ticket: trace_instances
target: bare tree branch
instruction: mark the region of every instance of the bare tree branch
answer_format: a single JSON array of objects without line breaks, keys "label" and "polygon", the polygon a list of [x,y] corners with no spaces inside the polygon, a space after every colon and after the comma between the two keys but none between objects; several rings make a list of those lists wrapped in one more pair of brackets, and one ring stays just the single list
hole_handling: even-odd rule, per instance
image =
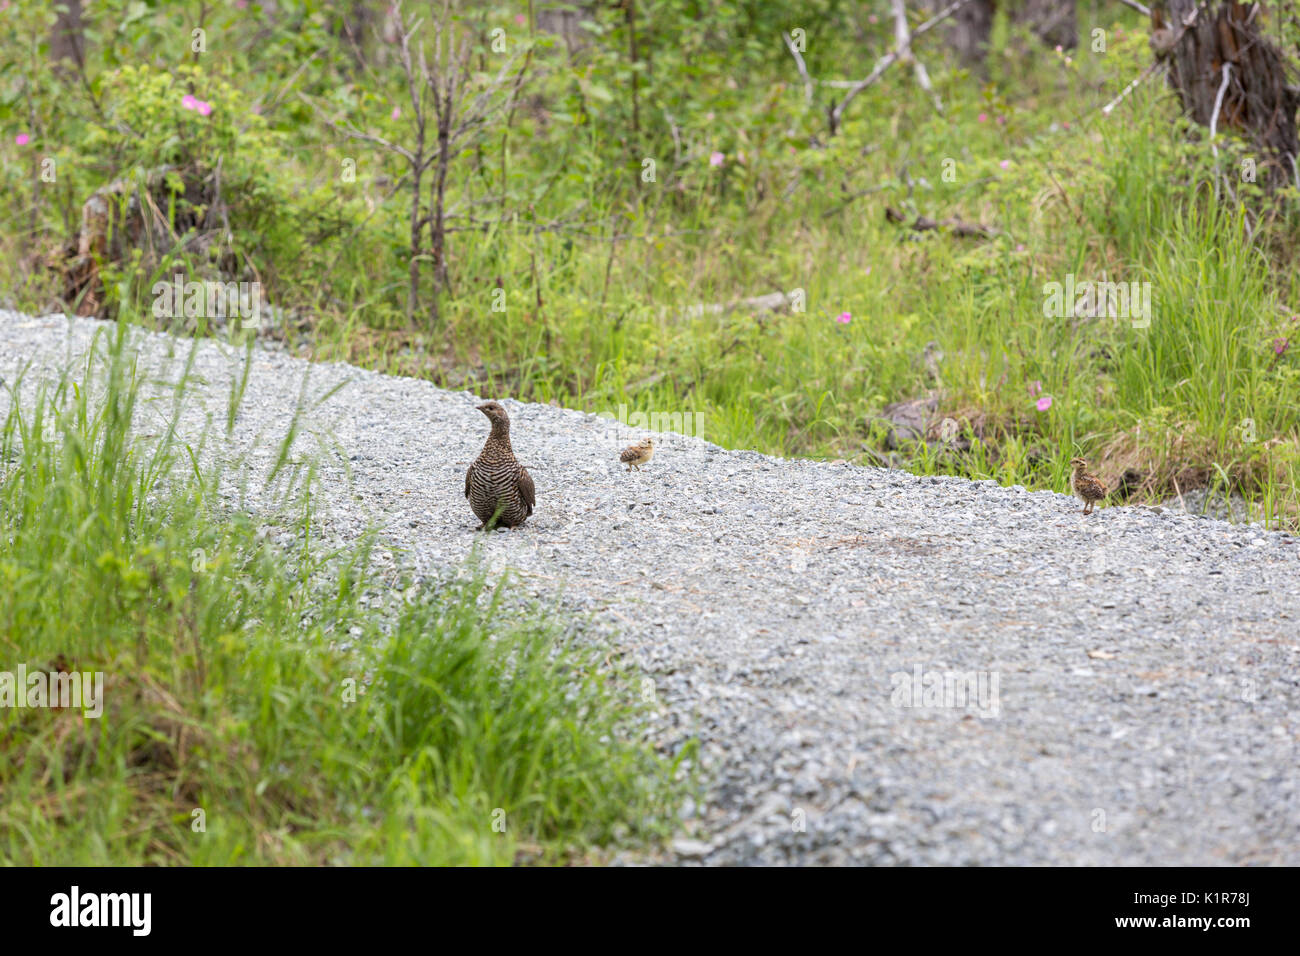
[{"label": "bare tree branch", "polygon": [[794,45],[788,33],[783,32],[782,36],[785,43],[795,60],[798,71],[804,83],[806,100],[810,105],[813,100],[813,85],[808,73],[805,61],[801,54]]},{"label": "bare tree branch", "polygon": [[1224,62],[1222,68],[1223,79],[1217,92],[1209,127],[1209,136],[1212,148],[1217,157],[1217,147],[1214,143],[1217,131],[1217,125],[1224,96],[1229,83],[1232,63]]},{"label": "bare tree branch", "polygon": [[903,0],[891,0],[895,21],[896,50],[904,51],[902,57],[912,62],[915,79],[918,84],[931,98],[937,112],[943,113],[942,102],[934,91],[925,66],[914,54],[911,48],[912,38],[908,27],[906,11]]},{"label": "bare tree branch", "polygon": [[955,0],[945,8],[912,32],[906,47],[889,52],[879,60],[869,76],[850,87],[843,100],[831,110],[829,114],[831,135],[835,134],[842,123],[845,111],[854,98],[864,90],[877,81],[892,64],[905,56],[910,57],[910,43],[951,16],[972,1],[970,0]]}]

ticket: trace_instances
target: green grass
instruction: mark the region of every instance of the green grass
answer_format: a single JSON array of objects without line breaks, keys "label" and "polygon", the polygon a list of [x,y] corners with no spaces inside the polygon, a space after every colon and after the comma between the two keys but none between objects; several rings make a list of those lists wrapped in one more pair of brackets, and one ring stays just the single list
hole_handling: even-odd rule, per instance
[{"label": "green grass", "polygon": [[678,763],[659,756],[645,739],[631,674],[602,664],[603,652],[555,613],[508,602],[509,579],[490,585],[472,559],[453,579],[426,583],[380,574],[370,561],[373,538],[338,552],[274,543],[280,531],[311,528],[308,474],[292,476],[286,441],[278,465],[281,507],[261,518],[222,508],[218,487],[239,481],[239,463],[220,469],[169,430],[144,429],[149,405],[173,423],[186,400],[187,374],[164,401],[143,387],[120,326],[99,340],[95,358],[58,381],[10,381],[25,400],[9,407],[0,437],[0,658],[4,669],[100,671],[105,675],[103,714],[96,720],[71,710],[0,708],[0,860],[12,864],[492,864],[580,859],[602,847],[651,843],[667,832],[678,792]]},{"label": "green grass", "polygon": [[[602,412],[618,409],[703,417],[702,436],[726,447],[876,463],[883,452],[883,430],[874,423],[888,403],[933,393],[973,447],[961,455],[913,445],[893,456],[901,467],[1063,490],[1070,457],[1084,454],[1111,484],[1127,483],[1111,503],[1159,500],[1196,486],[1248,498],[1255,518],[1275,526],[1300,527],[1300,362],[1294,347],[1277,356],[1274,342],[1300,337],[1295,294],[1294,195],[1269,203],[1239,182],[1240,204],[1215,200],[1209,158],[1176,117],[1176,101],[1156,84],[1141,86],[1108,118],[1095,109],[1145,65],[1144,35],[1129,33],[1105,57],[1079,53],[1070,68],[1041,57],[1015,94],[950,76],[942,93],[949,110],[939,118],[899,70],[859,102],[844,134],[816,151],[785,152],[780,143],[678,196],[659,196],[652,185],[633,197],[584,196],[594,214],[613,223],[601,237],[538,232],[523,222],[457,241],[459,283],[444,305],[444,329],[361,329],[324,323],[315,350],[458,387]],[[1151,283],[1153,316],[1145,329],[1121,318],[1045,318],[1043,287],[1072,273],[1080,280]],[[885,204],[940,219],[953,216],[994,225],[1002,233],[988,242],[930,234],[917,242],[882,215]],[[766,316],[747,310],[692,316],[691,306],[802,289],[807,311]],[[726,177],[774,186],[794,181],[791,197],[727,194]],[[929,342],[943,353],[938,381],[927,376],[922,356]],[[1227,140],[1221,165],[1230,171],[1249,150]],[[504,312],[490,307],[499,280],[507,298]],[[944,181],[944,158],[955,158],[956,180]],[[781,97],[790,110],[802,94],[792,86]],[[1040,394],[1053,399],[1046,412],[1035,407]]]},{"label": "green grass", "polygon": [[[1260,243],[1246,238],[1241,210],[1222,210],[1192,187],[1154,210],[1148,196],[1128,195],[1129,157],[1161,133],[1162,109],[1139,96],[1140,117],[1117,129],[1103,129],[1107,156],[1074,163],[1049,158],[1072,153],[1089,134],[1059,135],[1014,161],[1037,181],[1048,163],[1062,191],[1047,181],[1048,201],[1038,211],[1013,197],[977,205],[935,194],[923,211],[991,221],[1007,233],[985,244],[947,237],[912,243],[880,217],[878,204],[828,224],[814,209],[788,224],[726,223],[714,246],[693,238],[661,249],[629,242],[603,308],[604,266],[594,249],[574,260],[562,283],[553,276],[541,289],[544,311],[532,306],[533,286],[517,288],[504,313],[492,313],[476,290],[450,302],[450,327],[440,336],[399,334],[391,351],[373,336],[346,336],[337,349],[364,363],[461,387],[602,412],[618,409],[703,415],[705,437],[724,446],[873,463],[883,448],[872,423],[887,403],[937,392],[942,416],[957,419],[976,446],[968,455],[937,455],[923,447],[902,451],[901,466],[1061,490],[1070,457],[1085,454],[1112,482],[1135,471],[1133,500],[1158,500],[1182,489],[1216,483],[1255,502],[1258,518],[1293,526],[1300,518],[1296,479],[1300,464],[1300,370],[1293,351],[1277,358],[1273,340],[1300,332],[1285,304],[1290,291]],[[1043,317],[1044,283],[1064,281],[1068,272],[1080,279],[1152,283],[1152,316],[1146,329],[1121,318],[1051,319]],[[689,306],[796,288],[805,290],[807,312],[765,316],[746,311],[692,318]],[[497,237],[493,270],[519,273],[533,255],[561,265],[560,243],[521,234]],[[1148,194],[1179,175],[1181,156],[1171,142],[1162,164],[1140,172]],[[921,357],[930,341],[943,352],[938,382],[927,378]],[[1031,382],[1052,398],[1050,410],[1039,412]],[[1096,240],[1111,235],[1127,237],[1120,248]],[[848,326],[832,318],[847,310]],[[1118,192],[1097,186],[1120,181]]]}]

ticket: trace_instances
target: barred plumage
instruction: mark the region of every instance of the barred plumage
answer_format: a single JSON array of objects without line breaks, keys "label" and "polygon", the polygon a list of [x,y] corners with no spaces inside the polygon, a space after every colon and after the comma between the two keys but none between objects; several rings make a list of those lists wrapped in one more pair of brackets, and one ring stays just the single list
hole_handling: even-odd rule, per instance
[{"label": "barred plumage", "polygon": [[1088,514],[1092,512],[1096,502],[1104,499],[1108,493],[1106,486],[1094,475],[1088,473],[1084,470],[1087,466],[1087,461],[1082,458],[1073,458],[1070,462],[1072,470],[1070,480],[1070,486],[1072,491],[1085,505],[1083,513]]},{"label": "barred plumage", "polygon": [[628,465],[628,472],[635,468],[639,470],[640,465],[647,464],[653,459],[653,441],[649,436],[626,448],[621,452],[619,461]]},{"label": "barred plumage", "polygon": [[479,530],[496,524],[510,528],[521,526],[533,512],[535,501],[535,488],[531,477],[515,458],[510,440],[510,422],[505,409],[494,400],[477,406],[491,421],[491,431],[480,454],[466,472],[465,495],[480,523]]}]

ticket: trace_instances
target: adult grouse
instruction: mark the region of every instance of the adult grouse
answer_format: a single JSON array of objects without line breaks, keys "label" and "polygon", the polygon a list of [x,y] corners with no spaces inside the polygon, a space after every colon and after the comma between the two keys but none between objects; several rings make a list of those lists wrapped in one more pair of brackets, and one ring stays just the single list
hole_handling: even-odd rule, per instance
[{"label": "adult grouse", "polygon": [[480,454],[466,472],[465,494],[481,523],[478,530],[496,525],[511,528],[521,526],[532,513],[535,505],[535,490],[533,480],[516,459],[510,441],[510,422],[505,409],[497,401],[489,401],[476,407],[486,415],[491,423],[491,431]]}]

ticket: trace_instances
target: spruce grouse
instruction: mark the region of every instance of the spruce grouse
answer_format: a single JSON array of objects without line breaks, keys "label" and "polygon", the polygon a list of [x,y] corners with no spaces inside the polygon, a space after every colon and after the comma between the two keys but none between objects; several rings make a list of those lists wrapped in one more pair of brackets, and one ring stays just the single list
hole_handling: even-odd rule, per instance
[{"label": "spruce grouse", "polygon": [[478,530],[497,525],[509,528],[520,527],[533,512],[535,503],[535,488],[532,478],[515,457],[510,440],[510,421],[505,409],[497,401],[489,401],[476,407],[491,421],[491,431],[480,454],[467,470],[465,482],[465,495],[481,523]]}]

